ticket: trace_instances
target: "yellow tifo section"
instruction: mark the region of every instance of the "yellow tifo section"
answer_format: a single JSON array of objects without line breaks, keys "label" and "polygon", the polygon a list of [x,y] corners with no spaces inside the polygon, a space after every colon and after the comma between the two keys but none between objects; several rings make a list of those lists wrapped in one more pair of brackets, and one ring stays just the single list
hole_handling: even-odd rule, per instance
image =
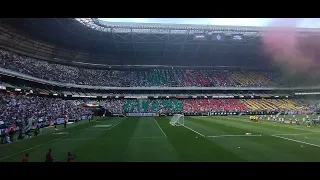
[{"label": "yellow tifo section", "polygon": [[275,110],[279,109],[284,110],[305,110],[309,109],[305,106],[298,105],[293,102],[292,100],[286,99],[245,99],[240,101],[245,105],[251,110]]},{"label": "yellow tifo section", "polygon": [[245,72],[247,73],[241,72],[233,72],[232,75],[233,79],[241,85],[244,86],[257,85],[255,84],[266,85],[273,83],[266,77],[261,73],[257,72]]}]

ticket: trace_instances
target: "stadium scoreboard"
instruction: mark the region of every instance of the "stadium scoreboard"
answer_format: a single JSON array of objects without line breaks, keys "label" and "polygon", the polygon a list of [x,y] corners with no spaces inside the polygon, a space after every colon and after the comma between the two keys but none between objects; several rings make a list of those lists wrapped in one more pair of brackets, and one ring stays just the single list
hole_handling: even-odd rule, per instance
[{"label": "stadium scoreboard", "polygon": [[220,41],[231,40],[238,41],[243,39],[243,34],[235,34],[227,35],[224,33],[213,33],[211,34],[211,38],[209,38],[210,36],[209,34],[203,33],[195,33],[197,34],[193,34],[193,40],[200,41],[205,41],[209,40],[216,41]]}]

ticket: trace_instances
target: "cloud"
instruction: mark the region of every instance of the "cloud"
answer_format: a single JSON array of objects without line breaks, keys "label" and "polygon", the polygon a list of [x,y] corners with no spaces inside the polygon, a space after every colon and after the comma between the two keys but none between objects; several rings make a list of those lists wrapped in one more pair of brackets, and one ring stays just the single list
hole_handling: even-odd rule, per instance
[{"label": "cloud", "polygon": [[270,18],[211,18],[211,20],[210,24],[215,25],[224,25],[241,26],[266,26],[270,20]]},{"label": "cloud", "polygon": [[[140,23],[147,23],[148,22],[148,18],[132,18],[133,22]],[[129,19],[129,18],[128,17],[128,19]]]}]

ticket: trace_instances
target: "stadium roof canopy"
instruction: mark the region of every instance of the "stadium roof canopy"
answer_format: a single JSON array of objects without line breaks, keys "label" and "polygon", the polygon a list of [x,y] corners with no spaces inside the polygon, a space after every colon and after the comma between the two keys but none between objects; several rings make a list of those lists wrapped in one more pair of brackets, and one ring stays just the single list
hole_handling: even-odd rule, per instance
[{"label": "stadium roof canopy", "polygon": [[[261,27],[242,27],[222,26],[200,25],[176,24],[140,23],[107,22],[94,18],[17,18],[13,19],[0,19],[1,26],[9,26],[16,30],[16,35],[10,34],[10,38],[18,38],[22,35],[32,39],[50,44],[51,50],[45,50],[51,53],[50,57],[54,59],[61,59],[67,61],[78,61],[96,64],[121,65],[158,65],[181,66],[246,66],[248,65],[262,67],[266,65],[268,61],[262,52],[260,37],[265,29]],[[44,54],[44,47],[38,45],[37,47],[33,48],[33,53],[40,51]],[[311,29],[299,29],[304,32],[315,31]],[[20,42],[18,42],[11,47],[17,47]],[[35,47],[37,43],[33,43]]]}]

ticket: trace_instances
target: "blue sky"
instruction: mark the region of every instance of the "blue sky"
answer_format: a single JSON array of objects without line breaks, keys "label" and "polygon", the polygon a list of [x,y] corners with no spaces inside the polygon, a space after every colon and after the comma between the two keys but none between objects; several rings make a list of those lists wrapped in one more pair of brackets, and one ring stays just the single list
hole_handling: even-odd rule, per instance
[{"label": "blue sky", "polygon": [[[186,24],[191,24],[212,25],[219,25],[242,26],[252,26],[261,27],[266,26],[273,22],[278,21],[278,19],[274,18],[98,18],[105,21],[114,22],[124,22],[147,23],[163,23]],[[320,18],[300,18],[298,19],[294,19],[293,21],[289,19],[288,20],[290,21],[290,26],[293,26],[305,28],[320,28]]]}]

